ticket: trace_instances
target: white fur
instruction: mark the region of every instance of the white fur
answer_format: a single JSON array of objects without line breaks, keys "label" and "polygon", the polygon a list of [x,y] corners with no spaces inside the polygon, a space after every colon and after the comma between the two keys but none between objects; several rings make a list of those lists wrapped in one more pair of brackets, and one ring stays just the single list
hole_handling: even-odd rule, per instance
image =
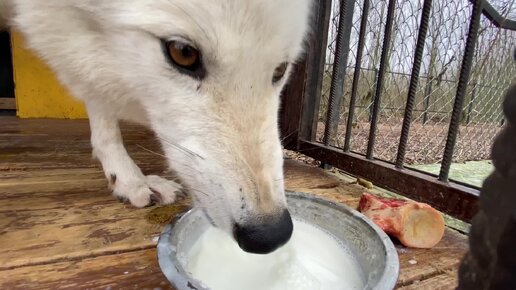
[{"label": "white fur", "polygon": [[[149,125],[161,140],[170,168],[177,172],[184,185],[193,196],[197,206],[202,207],[218,226],[230,230],[232,223],[277,211],[285,207],[282,165],[283,161],[277,119],[280,92],[287,78],[276,84],[271,81],[274,69],[282,62],[295,62],[300,54],[311,7],[310,0],[144,0],[135,1],[115,0],[8,0],[0,0],[0,7],[9,3],[12,10],[10,23],[23,33],[29,46],[41,56],[55,71],[60,81],[70,89],[73,95],[86,103],[91,125],[94,152],[101,162],[107,177],[115,174],[114,193],[127,198],[136,206],[146,205],[153,190],[160,192],[165,203],[173,202],[181,186],[156,176],[145,177],[129,156],[123,146],[117,120],[125,119]],[[178,38],[190,40],[202,53],[207,75],[201,82],[179,72],[166,61],[159,39]]]},{"label": "white fur", "polygon": [[9,17],[10,12],[9,14],[10,9],[9,8],[10,6],[8,2],[7,1],[9,0],[0,0],[0,29],[4,28],[6,25],[7,20]]}]

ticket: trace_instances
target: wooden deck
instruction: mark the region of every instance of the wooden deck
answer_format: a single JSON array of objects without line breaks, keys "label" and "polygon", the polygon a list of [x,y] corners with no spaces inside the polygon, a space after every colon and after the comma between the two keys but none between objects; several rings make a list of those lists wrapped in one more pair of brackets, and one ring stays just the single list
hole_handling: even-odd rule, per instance
[{"label": "wooden deck", "polygon": [[[149,223],[144,216],[154,208],[137,209],[119,202],[111,196],[99,164],[91,158],[88,121],[24,120],[3,116],[0,120],[0,289],[172,289],[161,273],[157,262],[155,247],[162,225]],[[444,239],[432,250],[413,250],[398,246],[401,268],[398,289],[454,289],[457,283],[456,274],[459,260],[467,249],[467,241],[465,236],[452,230],[447,230]],[[367,189],[355,184],[348,184],[316,168],[309,167],[288,159],[285,166],[287,189],[307,192],[328,197],[356,208],[361,193]],[[151,134],[135,126],[124,126],[124,139],[129,152],[145,173],[163,174],[163,160],[140,147],[159,150]]]}]

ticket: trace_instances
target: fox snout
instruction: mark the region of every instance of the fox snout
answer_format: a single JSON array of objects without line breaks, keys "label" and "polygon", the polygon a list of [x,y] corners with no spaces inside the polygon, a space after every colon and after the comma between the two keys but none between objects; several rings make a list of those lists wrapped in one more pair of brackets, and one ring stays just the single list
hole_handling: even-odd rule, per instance
[{"label": "fox snout", "polygon": [[241,249],[249,253],[262,254],[267,254],[274,251],[288,242],[292,235],[293,229],[293,225],[290,213],[286,209],[279,214],[274,216],[263,216],[258,218],[253,221],[242,224],[234,223],[233,233],[234,237]]}]

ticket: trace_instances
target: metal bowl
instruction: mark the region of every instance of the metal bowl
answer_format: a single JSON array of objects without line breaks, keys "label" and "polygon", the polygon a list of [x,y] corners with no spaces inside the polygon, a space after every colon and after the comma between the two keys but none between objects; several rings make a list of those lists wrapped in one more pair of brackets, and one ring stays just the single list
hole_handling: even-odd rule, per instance
[{"label": "metal bowl", "polygon": [[[399,264],[397,252],[389,237],[380,229],[358,212],[346,206],[303,193],[287,192],[287,201],[291,215],[313,224],[327,231],[348,247],[360,267],[364,281],[364,289],[392,290],[396,283],[399,272]],[[208,289],[202,282],[195,279],[184,269],[182,261],[186,258],[179,253],[187,253],[189,249],[210,224],[202,211],[197,209],[192,209],[177,220],[165,227],[159,239],[157,248],[159,264],[164,274],[173,286],[179,290]]]}]

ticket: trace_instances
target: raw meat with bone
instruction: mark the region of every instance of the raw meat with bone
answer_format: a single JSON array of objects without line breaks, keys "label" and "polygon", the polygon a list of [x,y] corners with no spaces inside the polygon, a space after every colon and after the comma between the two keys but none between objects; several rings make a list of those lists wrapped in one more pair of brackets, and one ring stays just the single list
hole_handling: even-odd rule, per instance
[{"label": "raw meat with bone", "polygon": [[442,215],[436,210],[427,204],[404,200],[381,198],[368,193],[364,193],[361,198],[358,210],[368,217],[388,234],[395,237],[404,245],[408,247],[419,248],[430,248],[436,245],[443,237],[445,225]]}]

